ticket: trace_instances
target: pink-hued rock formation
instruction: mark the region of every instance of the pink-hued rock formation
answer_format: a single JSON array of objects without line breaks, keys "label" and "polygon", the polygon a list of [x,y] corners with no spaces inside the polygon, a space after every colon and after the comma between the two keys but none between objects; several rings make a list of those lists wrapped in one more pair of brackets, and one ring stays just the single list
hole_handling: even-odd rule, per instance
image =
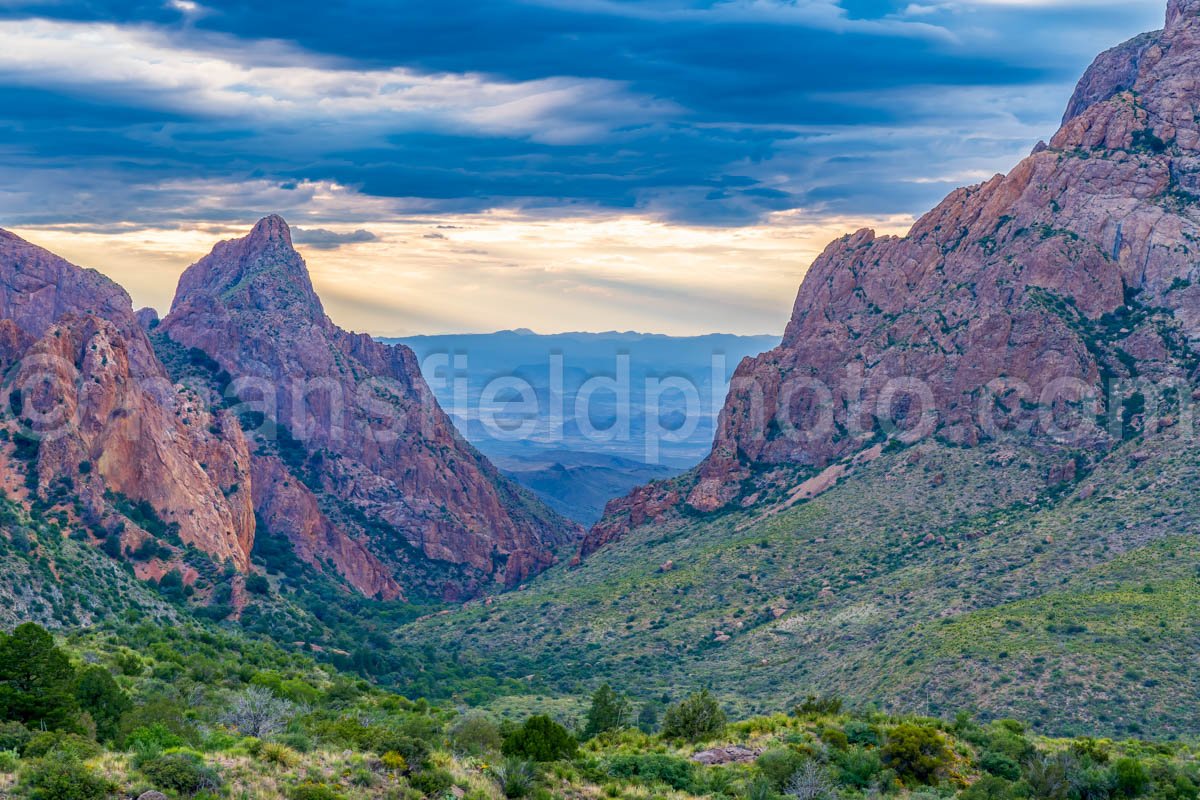
[{"label": "pink-hued rock formation", "polygon": [[[158,328],[175,343],[207,352],[231,381],[225,393],[252,404],[268,421],[253,437],[256,465],[255,506],[267,515],[271,534],[288,535],[299,554],[310,553],[312,562],[330,557],[343,576],[368,594],[392,595],[411,586],[451,599],[471,596],[494,584],[510,587],[554,563],[554,548],[578,536],[578,527],[554,514],[510,482],[459,435],[423,380],[413,351],[342,330],[327,317],[283,219],[269,215],[244,238],[223,242],[182,275],[171,311]],[[277,438],[272,421],[282,428]]]},{"label": "pink-hued rock formation", "polygon": [[788,465],[821,469],[885,436],[937,436],[968,446],[1020,425],[1040,443],[1101,451],[1112,443],[1110,430],[1082,418],[1066,438],[1048,429],[1047,417],[1026,408],[1021,401],[1062,410],[1084,395],[1078,387],[1110,388],[1113,379],[1192,377],[1193,345],[1200,336],[1200,0],[1171,0],[1165,30],[1136,38],[1100,56],[1080,82],[1057,134],[1007,174],[952,193],[902,237],[880,237],[865,229],[837,240],[813,263],[802,284],[781,346],[740,365],[719,423],[712,454],[686,480],[645,488],[613,503],[581,547],[584,555],[684,503],[703,513],[723,508],[741,496],[753,471]]},{"label": "pink-hued rock formation", "polygon": [[64,495],[78,500],[88,524],[109,529],[119,519],[106,492],[149,503],[164,523],[177,523],[179,539],[243,570],[248,566],[255,526],[249,487],[249,453],[239,425],[226,413],[212,415],[203,400],[169,381],[135,315],[125,291],[98,273],[77,267],[9,233],[0,230],[0,368],[4,370],[3,397],[15,415],[5,423],[11,438],[19,434],[38,441],[33,468],[37,494],[45,500]]}]

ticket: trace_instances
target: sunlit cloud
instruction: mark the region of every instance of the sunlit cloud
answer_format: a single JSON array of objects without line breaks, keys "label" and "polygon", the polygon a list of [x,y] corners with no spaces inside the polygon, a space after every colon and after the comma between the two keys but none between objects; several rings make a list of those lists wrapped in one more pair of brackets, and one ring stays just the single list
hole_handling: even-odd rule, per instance
[{"label": "sunlit cloud", "polygon": [[[316,286],[333,318],[346,327],[379,335],[496,330],[523,326],[544,331],[654,328],[657,333],[698,334],[717,328],[734,333],[779,333],[786,323],[796,288],[809,264],[832,238],[871,225],[881,233],[903,233],[913,223],[910,217],[822,218],[796,210],[775,214],[759,225],[730,228],[677,225],[645,216],[592,210],[578,216],[542,216],[505,209],[479,214],[404,217],[381,201],[335,186],[305,186],[296,188],[309,200],[292,215],[299,250],[305,254]],[[221,239],[244,235],[254,217],[242,221],[178,227],[137,224],[104,226],[70,225],[18,228],[17,234],[109,275],[129,289],[136,304],[167,310],[179,274]],[[219,195],[221,188],[211,184],[194,188],[199,195]],[[316,247],[301,242],[315,237]]]}]

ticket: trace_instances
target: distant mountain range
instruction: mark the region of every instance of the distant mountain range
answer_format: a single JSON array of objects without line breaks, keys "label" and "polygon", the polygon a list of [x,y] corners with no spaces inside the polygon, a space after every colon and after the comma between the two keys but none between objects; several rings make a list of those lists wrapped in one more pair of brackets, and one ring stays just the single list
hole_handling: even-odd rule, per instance
[{"label": "distant mountain range", "polygon": [[[523,329],[485,334],[423,336],[382,340],[407,346],[416,353],[426,380],[443,406],[474,445],[559,512],[588,525],[599,519],[606,502],[641,484],[692,467],[711,450],[716,414],[723,402],[731,374],[742,360],[777,346],[778,336],[740,336],[723,334],[683,337],[628,332],[539,334]],[[523,393],[535,411],[517,414]],[[511,430],[523,422],[529,428],[522,432]]]}]

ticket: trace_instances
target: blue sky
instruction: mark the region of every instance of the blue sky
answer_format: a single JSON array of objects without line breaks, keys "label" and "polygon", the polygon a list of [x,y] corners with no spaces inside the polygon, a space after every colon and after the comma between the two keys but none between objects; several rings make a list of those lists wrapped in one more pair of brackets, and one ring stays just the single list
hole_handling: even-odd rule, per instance
[{"label": "blue sky", "polygon": [[779,332],[804,269],[825,240],[861,223],[899,231],[952,188],[1009,168],[1039,139],[1052,135],[1074,82],[1096,53],[1144,30],[1160,27],[1164,2],[1049,0],[725,0],[558,0],[463,2],[85,2],[0,0],[0,222],[123,281],[138,302],[166,306],[177,274],[212,242],[273,211],[289,217],[335,318],[349,327],[391,334],[511,327]]}]

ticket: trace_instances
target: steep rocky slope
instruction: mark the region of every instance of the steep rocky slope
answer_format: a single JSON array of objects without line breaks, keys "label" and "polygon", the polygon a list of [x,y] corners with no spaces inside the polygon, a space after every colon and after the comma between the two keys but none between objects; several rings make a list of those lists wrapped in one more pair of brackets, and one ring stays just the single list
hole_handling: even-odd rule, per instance
[{"label": "steep rocky slope", "polygon": [[954,193],[901,239],[859,232],[832,244],[805,276],[782,346],[740,366],[711,457],[691,474],[647,486],[614,503],[583,544],[580,561],[549,570],[523,591],[410,624],[402,637],[445,644],[447,657],[533,678],[538,689],[582,686],[601,677],[647,698],[709,686],[731,703],[769,712],[787,706],[777,698],[831,692],[850,702],[949,716],[960,710],[1035,719],[1044,729],[1093,735],[1194,734],[1199,728],[1189,709],[1200,700],[1194,617],[1200,601],[1194,402],[1200,398],[1195,350],[1200,332],[1197,171],[1200,167],[1200,0],[1170,3],[1167,28],[1102,55],[1081,83],[1061,131],[1008,174]]},{"label": "steep rocky slope", "polygon": [[[211,414],[198,397],[169,381],[136,319],[126,292],[100,274],[77,267],[9,233],[0,231],[0,366],[4,373],[5,423],[4,472],[9,477],[29,471],[28,485],[13,489],[44,504],[64,508],[97,539],[113,538],[114,552],[136,548],[153,536],[166,538],[179,547],[192,546],[220,561],[247,568],[255,527],[249,489],[249,454],[239,426],[227,413]],[[151,511],[132,520],[124,511],[142,501]]]},{"label": "steep rocky slope", "polygon": [[679,506],[708,513],[738,501],[753,505],[764,485],[809,480],[806,469],[820,470],[889,436],[910,441],[931,435],[960,446],[1020,434],[1063,452],[1063,476],[1081,451],[1089,460],[1115,444],[1113,419],[1139,390],[1134,379],[1193,381],[1196,373],[1195,342],[1200,341],[1200,218],[1196,208],[1200,185],[1200,0],[1171,0],[1164,31],[1143,35],[1099,57],[1079,84],[1059,132],[1008,173],[951,194],[903,237],[879,237],[866,229],[832,243],[807,271],[781,346],[740,365],[720,420],[712,455],[685,481],[645,488],[614,504],[583,545],[584,555]]},{"label": "steep rocky slope", "polygon": [[554,549],[577,536],[577,527],[545,508],[508,480],[459,436],[423,381],[415,357],[407,347],[386,345],[336,327],[325,314],[284,220],[273,215],[260,221],[247,237],[222,243],[183,274],[171,311],[156,330],[173,343],[204,352],[214,364],[213,387],[250,423],[255,475],[254,502],[271,533],[290,536],[299,555],[316,565],[328,558],[342,575],[365,593],[395,596],[402,591],[451,599],[471,596],[490,586],[511,587],[555,562]]}]

